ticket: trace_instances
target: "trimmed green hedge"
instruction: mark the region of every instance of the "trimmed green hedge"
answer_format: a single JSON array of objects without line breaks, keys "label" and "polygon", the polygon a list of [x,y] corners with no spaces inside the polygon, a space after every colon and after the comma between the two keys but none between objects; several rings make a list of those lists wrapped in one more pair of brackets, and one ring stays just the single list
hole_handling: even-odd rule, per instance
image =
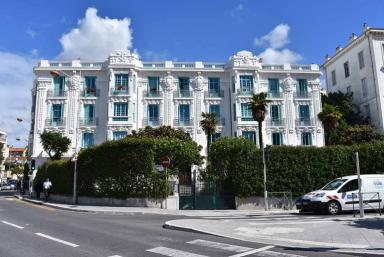
[{"label": "trimmed green hedge", "polygon": [[[295,197],[302,194],[319,188],[323,186],[332,179],[342,176],[355,174],[355,164],[353,157],[355,152],[359,152],[360,160],[361,173],[384,173],[384,144],[379,142],[369,144],[350,146],[335,146],[318,148],[314,147],[306,147],[278,146],[270,148],[270,157],[267,164],[268,191],[272,192],[285,191],[291,191]],[[241,138],[220,138],[211,145],[208,165],[205,177],[214,176],[223,181],[229,179],[233,184],[235,195],[241,197],[258,196],[262,196],[263,188],[263,176],[262,151],[249,141]]]},{"label": "trimmed green hedge", "polygon": [[51,193],[56,194],[63,194],[65,195],[72,194],[73,180],[73,164],[68,160],[58,160],[56,161],[48,161],[39,167],[38,171],[34,180],[34,185],[39,182],[43,183],[48,177],[52,183]]},{"label": "trimmed green hedge", "polygon": [[[154,164],[160,163],[160,158],[166,155],[171,157],[170,173],[183,174],[190,172],[192,164],[198,164],[202,161],[198,149],[193,142],[183,141],[177,139],[139,138],[128,137],[121,140],[115,141],[109,141],[98,146],[81,150],[79,155],[77,164],[78,184],[78,196],[119,198],[124,199],[130,197],[146,197],[161,198],[165,196],[168,189],[165,180],[165,176],[164,172],[154,171]],[[68,161],[50,161],[43,164],[39,169],[35,181],[43,181],[47,176],[52,180],[53,186],[52,193],[72,193],[72,179],[64,178],[63,181],[56,181],[56,177],[69,174],[73,177],[73,164]]]}]

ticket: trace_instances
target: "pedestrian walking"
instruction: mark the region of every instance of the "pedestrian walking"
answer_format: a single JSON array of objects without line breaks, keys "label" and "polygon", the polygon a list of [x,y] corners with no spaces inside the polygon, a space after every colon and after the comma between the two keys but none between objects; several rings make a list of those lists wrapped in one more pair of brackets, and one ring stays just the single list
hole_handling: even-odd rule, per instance
[{"label": "pedestrian walking", "polygon": [[41,181],[37,181],[37,183],[36,183],[34,188],[36,192],[36,197],[38,201],[40,199],[40,195],[43,190],[43,183]]},{"label": "pedestrian walking", "polygon": [[48,177],[45,182],[43,184],[44,193],[45,197],[45,201],[47,202],[50,194],[50,192],[52,185],[51,181],[50,181]]}]

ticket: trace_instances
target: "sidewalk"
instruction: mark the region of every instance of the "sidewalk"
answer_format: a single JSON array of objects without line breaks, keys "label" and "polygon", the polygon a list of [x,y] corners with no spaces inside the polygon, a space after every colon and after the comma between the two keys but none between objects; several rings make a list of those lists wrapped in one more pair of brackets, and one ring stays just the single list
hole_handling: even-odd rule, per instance
[{"label": "sidewalk", "polygon": [[314,248],[320,250],[362,254],[384,255],[384,217],[373,215],[363,219],[356,218],[352,219],[325,218],[323,217],[298,217],[298,219],[270,218],[263,219],[261,218],[208,220],[202,219],[179,219],[166,222],[165,227],[190,231],[194,231],[235,239],[252,242],[276,245],[293,248]]},{"label": "sidewalk", "polygon": [[121,207],[99,206],[72,205],[56,203],[49,202],[45,202],[40,200],[31,199],[27,197],[22,197],[18,195],[14,195],[19,199],[28,202],[36,204],[43,205],[53,208],[72,211],[81,212],[101,213],[110,214],[127,214],[136,213],[149,214],[170,215],[196,217],[209,216],[207,217],[236,216],[254,216],[270,214],[284,214],[297,213],[297,211],[271,211],[267,213],[262,210],[171,210],[155,208],[139,207]]}]

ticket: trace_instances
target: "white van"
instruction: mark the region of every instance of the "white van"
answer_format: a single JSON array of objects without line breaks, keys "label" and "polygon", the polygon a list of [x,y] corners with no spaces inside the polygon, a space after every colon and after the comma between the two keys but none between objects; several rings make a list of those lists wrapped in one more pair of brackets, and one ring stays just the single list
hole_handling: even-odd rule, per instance
[{"label": "white van", "polygon": [[[319,190],[307,194],[302,197],[300,201],[296,202],[296,206],[298,210],[320,212],[325,211],[333,215],[340,213],[341,211],[354,210],[352,209],[359,210],[358,182],[357,175],[352,175],[338,178],[330,182]],[[361,175],[362,187],[362,196],[364,204],[364,209],[384,209],[384,175],[376,174],[372,174],[370,175]]]}]

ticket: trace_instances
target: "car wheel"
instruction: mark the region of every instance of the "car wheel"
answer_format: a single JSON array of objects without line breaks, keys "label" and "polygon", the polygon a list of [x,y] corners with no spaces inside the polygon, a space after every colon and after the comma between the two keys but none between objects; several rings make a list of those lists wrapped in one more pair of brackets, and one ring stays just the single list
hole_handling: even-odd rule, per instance
[{"label": "car wheel", "polygon": [[329,201],[327,204],[327,210],[328,214],[332,215],[336,215],[340,213],[341,212],[341,208],[340,204],[336,201]]}]

